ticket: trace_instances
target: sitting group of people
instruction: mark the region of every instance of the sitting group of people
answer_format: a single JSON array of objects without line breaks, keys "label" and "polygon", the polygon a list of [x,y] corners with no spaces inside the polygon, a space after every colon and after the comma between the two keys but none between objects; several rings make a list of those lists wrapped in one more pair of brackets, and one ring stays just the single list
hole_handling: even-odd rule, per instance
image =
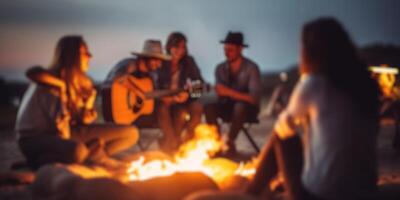
[{"label": "sitting group of people", "polygon": [[[193,137],[194,129],[201,121],[202,114],[205,113],[207,123],[218,126],[216,118],[221,117],[232,122],[229,134],[228,146],[231,152],[235,151],[234,141],[241,127],[247,118],[258,115],[261,91],[260,72],[257,64],[242,55],[242,49],[248,46],[243,41],[243,35],[239,32],[229,32],[225,40],[221,41],[224,45],[226,60],[216,67],[216,82],[215,89],[218,96],[218,101],[207,104],[192,96],[186,91],[170,96],[161,97],[156,103],[153,115],[142,115],[133,123],[139,127],[143,124],[155,123],[156,120],[164,135],[160,143],[161,149],[173,152],[182,142]],[[130,58],[120,61],[107,76],[105,85],[110,85],[118,83],[134,91],[130,77],[141,78],[146,77],[150,78],[154,84],[156,90],[173,90],[185,88],[188,81],[197,81],[203,84],[204,80],[193,57],[188,54],[186,36],[179,32],[174,32],[167,38],[166,49],[167,54],[163,54],[160,41],[154,40],[147,40],[144,45],[143,51],[139,53],[135,52],[136,59]],[[116,122],[120,114],[114,113],[106,121]],[[109,110],[110,106],[106,102],[104,110]]]},{"label": "sitting group of people", "polygon": [[[278,173],[283,177],[283,184],[292,199],[362,199],[376,191],[377,174],[376,151],[376,139],[379,128],[378,105],[378,86],[371,78],[364,63],[357,56],[356,48],[342,26],[334,18],[320,18],[304,25],[300,42],[299,70],[301,77],[289,101],[288,105],[280,115],[271,134],[258,158],[258,163],[255,176],[243,190],[248,195],[270,197],[269,183]],[[65,36],[58,42],[53,62],[48,70],[29,70],[26,75],[37,84],[32,84],[25,95],[18,114],[16,128],[19,135],[19,145],[29,164],[35,168],[51,162],[76,163],[86,162],[109,163],[110,156],[135,144],[138,139],[138,131],[135,126],[111,124],[92,124],[97,115],[93,105],[96,91],[92,82],[86,74],[89,59],[91,55],[85,42],[80,36]],[[156,103],[154,113],[164,136],[160,143],[161,150],[172,151],[183,141],[192,136],[194,127],[201,121],[201,114],[205,113],[207,123],[216,124],[218,116],[231,123],[227,143],[230,151],[235,152],[235,140],[240,129],[246,120],[258,115],[261,92],[260,73],[257,64],[242,55],[242,49],[248,46],[243,42],[243,34],[231,31],[223,41],[226,60],[217,66],[215,73],[216,84],[214,88],[218,96],[218,101],[204,105],[197,99],[192,97],[185,91],[169,96],[161,97]],[[174,32],[168,37],[166,48],[167,54],[162,54],[161,41],[147,40],[141,53],[133,52],[138,57],[123,60],[114,67],[107,77],[106,84],[117,83],[131,90],[140,90],[130,77],[138,78],[149,77],[157,90],[184,88],[188,79],[203,80],[196,62],[188,53],[186,45],[188,39],[181,33]],[[211,193],[204,196],[218,196],[222,198],[220,194]],[[135,120],[140,122],[145,115]],[[190,115],[188,122],[185,113]],[[194,198],[202,199],[201,195]],[[134,104],[132,110],[138,107]]]}]

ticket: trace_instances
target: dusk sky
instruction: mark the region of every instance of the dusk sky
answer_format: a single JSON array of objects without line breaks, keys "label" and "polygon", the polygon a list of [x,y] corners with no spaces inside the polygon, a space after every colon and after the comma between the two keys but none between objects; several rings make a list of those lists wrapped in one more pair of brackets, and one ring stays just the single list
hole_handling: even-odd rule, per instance
[{"label": "dusk sky", "polygon": [[92,58],[89,73],[95,80],[103,80],[106,74],[120,59],[129,57],[131,51],[141,51],[144,40],[149,38],[160,39],[164,43],[169,33],[173,31],[180,31],[187,35],[189,52],[193,55],[202,71],[203,76],[209,81],[214,81],[213,74],[216,64],[224,60],[223,47],[219,42],[225,37],[228,31],[242,31],[245,36],[245,42],[251,46],[243,52],[246,56],[258,63],[263,72],[272,72],[281,71],[296,63],[298,58],[299,38],[302,25],[306,22],[321,16],[333,16],[343,23],[355,42],[359,46],[375,43],[379,43],[400,45],[400,0],[394,0],[145,0],[141,1],[127,0],[87,0],[83,1],[73,0],[1,0],[0,5],[0,75],[9,80],[14,79],[23,80],[24,70],[31,66],[36,65],[48,66],[52,57],[57,40],[62,36],[68,34],[80,34],[84,36],[94,57]]}]

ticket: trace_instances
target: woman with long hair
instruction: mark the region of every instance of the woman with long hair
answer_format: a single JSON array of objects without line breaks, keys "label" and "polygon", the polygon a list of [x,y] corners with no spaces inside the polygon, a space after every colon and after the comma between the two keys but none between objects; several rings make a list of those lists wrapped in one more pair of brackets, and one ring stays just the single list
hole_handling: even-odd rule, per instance
[{"label": "woman with long hair", "polygon": [[112,165],[118,163],[108,157],[130,147],[138,140],[138,130],[134,127],[106,124],[91,124],[97,119],[97,113],[94,106],[96,95],[96,90],[92,81],[86,74],[89,68],[89,61],[91,57],[86,43],[81,36],[70,35],[62,37],[57,44],[53,60],[48,70],[36,66],[27,71],[27,76],[35,82],[30,86],[24,97],[18,112],[16,127],[20,149],[25,156],[29,165],[33,168],[37,168],[45,164],[54,162],[69,163],[80,163],[86,161],[94,162],[99,164]]},{"label": "woman with long hair", "polygon": [[[164,134],[164,136],[161,142],[161,149],[168,151],[173,151],[178,146],[181,141],[192,137],[194,132],[194,128],[200,123],[203,110],[203,106],[200,102],[193,98],[190,98],[188,92],[182,92],[174,96],[163,98],[158,105],[158,122]],[[199,69],[193,57],[188,54],[187,45],[187,40],[184,34],[177,32],[173,32],[168,37],[166,45],[166,51],[171,57],[171,61],[164,61],[158,73],[158,77],[156,85],[160,89],[173,89],[184,88],[188,80],[204,82]],[[186,123],[186,115],[190,116],[188,121]],[[184,132],[187,134],[182,134]]]},{"label": "woman with long hair", "polygon": [[[357,58],[356,49],[343,27],[334,18],[321,18],[304,25],[301,40],[300,69],[301,77],[290,99],[289,105],[280,115],[275,125],[274,131],[260,156],[260,161],[254,178],[247,190],[251,194],[259,194],[265,187],[278,170],[282,172],[285,187],[293,199],[363,199],[373,193],[376,188],[377,173],[376,152],[376,140],[379,129],[378,107],[379,105],[377,84],[371,78],[367,70],[367,66]],[[296,134],[300,129],[303,133],[301,138]]]}]

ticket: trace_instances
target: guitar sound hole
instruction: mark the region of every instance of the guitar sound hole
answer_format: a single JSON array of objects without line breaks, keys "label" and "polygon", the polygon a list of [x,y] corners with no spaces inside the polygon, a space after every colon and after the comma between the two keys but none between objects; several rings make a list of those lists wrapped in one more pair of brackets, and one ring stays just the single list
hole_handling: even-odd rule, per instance
[{"label": "guitar sound hole", "polygon": [[138,112],[140,111],[143,105],[143,99],[142,99],[139,97],[137,97],[135,105],[133,107],[133,112],[137,113]]}]

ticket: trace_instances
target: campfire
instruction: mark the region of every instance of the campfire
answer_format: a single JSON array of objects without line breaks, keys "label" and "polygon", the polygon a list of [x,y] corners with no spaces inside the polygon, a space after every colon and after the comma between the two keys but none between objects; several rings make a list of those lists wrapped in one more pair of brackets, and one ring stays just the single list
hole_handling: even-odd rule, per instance
[{"label": "campfire", "polygon": [[136,199],[159,200],[172,200],[181,199],[187,195],[197,191],[206,190],[237,190],[247,183],[247,179],[254,175],[255,171],[255,161],[238,163],[225,158],[214,158],[216,153],[221,150],[224,146],[215,127],[206,125],[200,125],[196,128],[194,138],[181,145],[178,151],[172,156],[165,155],[161,152],[141,152],[139,156],[130,161],[126,170],[114,172],[99,166],[88,167],[83,165],[50,165],[42,168],[38,173],[34,186],[34,192],[37,197],[46,197],[53,194],[55,195],[66,194],[69,198],[72,194],[73,199],[111,199],[110,194],[113,199],[125,199],[125,197],[135,197]]},{"label": "campfire", "polygon": [[223,158],[211,158],[224,147],[224,143],[221,141],[218,133],[216,127],[202,124],[196,128],[194,138],[181,145],[176,154],[170,159],[165,158],[147,161],[144,156],[139,157],[139,159],[132,161],[129,165],[129,169],[127,170],[129,181],[141,181],[159,177],[170,176],[177,173],[194,172],[199,172],[204,174],[214,180],[218,185],[222,184],[225,180],[233,176],[242,176],[248,178],[252,176],[255,173],[254,162],[242,163],[237,163],[231,160]]}]

